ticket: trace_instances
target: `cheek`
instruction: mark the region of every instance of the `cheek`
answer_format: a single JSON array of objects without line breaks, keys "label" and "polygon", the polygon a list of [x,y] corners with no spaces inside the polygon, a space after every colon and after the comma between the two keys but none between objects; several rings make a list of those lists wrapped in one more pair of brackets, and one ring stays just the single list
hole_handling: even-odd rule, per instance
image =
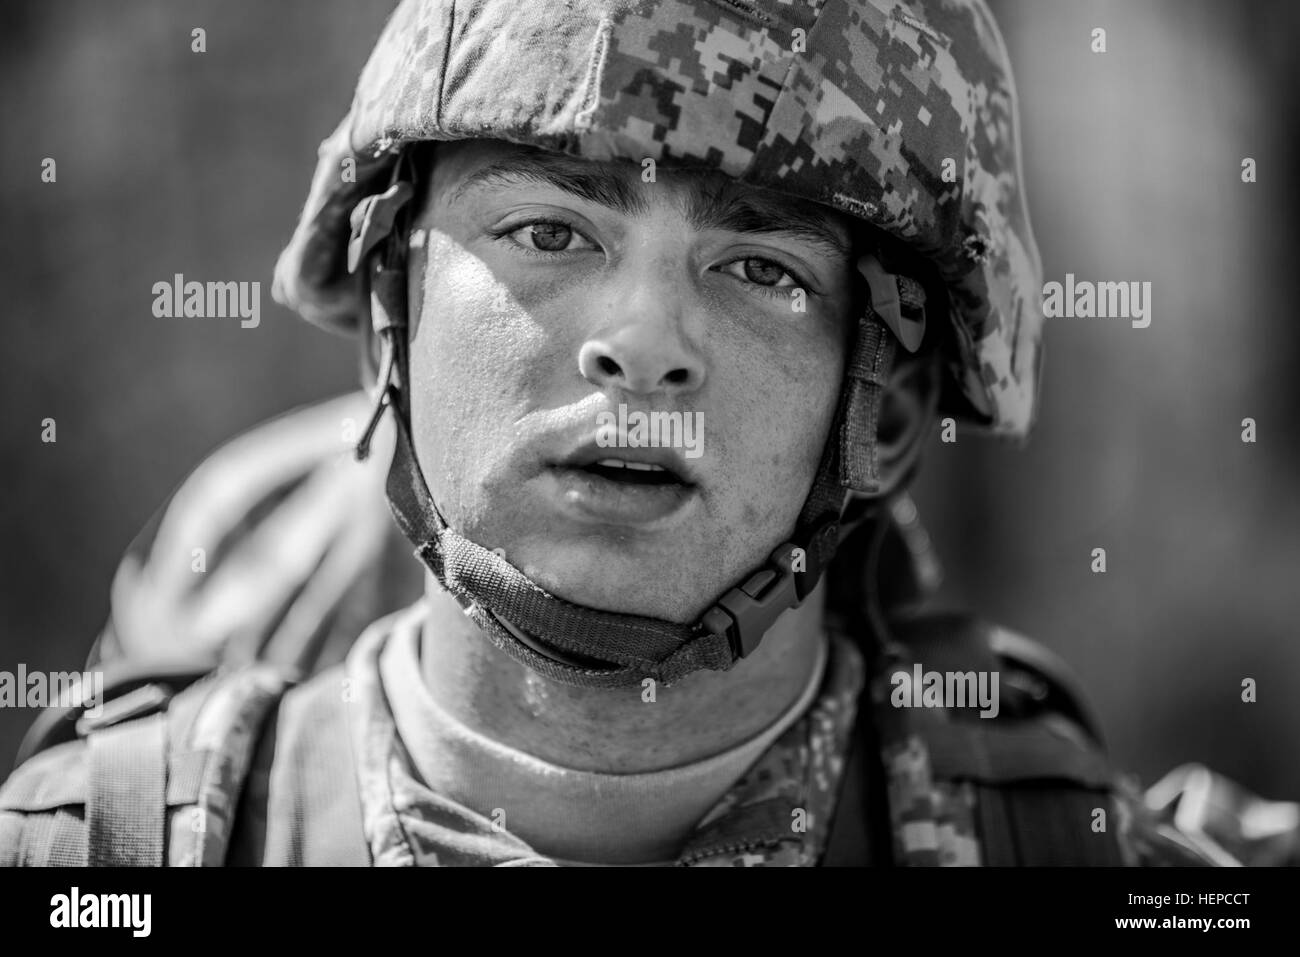
[{"label": "cheek", "polygon": [[553,350],[539,328],[518,306],[484,261],[441,233],[430,231],[421,285],[414,291],[420,318],[411,346],[412,424],[417,453],[431,490],[464,519],[482,507],[483,489],[503,471],[516,440],[515,425],[535,404],[551,365],[546,356]]},{"label": "cheek", "polygon": [[801,326],[764,328],[751,324],[737,333],[741,337],[725,351],[736,358],[728,364],[726,389],[738,399],[730,405],[733,410],[734,452],[745,462],[742,468],[731,473],[745,477],[755,490],[765,492],[778,513],[797,510],[813,478],[830,431],[838,401],[845,360],[845,347],[839,325],[809,317]]},{"label": "cheek", "polygon": [[759,562],[792,533],[814,477],[833,422],[845,360],[845,348],[836,324],[824,322],[791,328],[774,325],[758,326],[751,321],[734,325],[730,341],[721,344],[719,374],[713,379],[726,399],[719,398],[715,411],[726,410],[727,422],[718,424],[729,433],[724,459],[718,462],[719,493],[714,499],[714,527],[704,549],[728,556],[721,580],[732,580]]}]

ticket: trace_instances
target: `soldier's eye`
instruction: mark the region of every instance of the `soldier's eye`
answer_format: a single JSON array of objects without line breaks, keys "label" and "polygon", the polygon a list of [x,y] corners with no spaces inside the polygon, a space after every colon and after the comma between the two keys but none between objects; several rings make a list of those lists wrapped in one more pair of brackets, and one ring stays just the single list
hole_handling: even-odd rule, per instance
[{"label": "soldier's eye", "polygon": [[727,274],[752,284],[773,289],[793,289],[797,287],[808,288],[806,284],[794,273],[780,263],[773,260],[760,257],[747,257],[725,264],[721,269]]},{"label": "soldier's eye", "polygon": [[570,251],[574,249],[592,249],[597,248],[569,224],[559,220],[536,220],[508,229],[503,233],[527,252],[552,253]]},{"label": "soldier's eye", "polygon": [[[741,265],[741,278],[756,284],[768,286],[795,285],[793,278],[779,263],[760,258],[748,258],[728,264],[732,266]],[[781,282],[782,277],[787,277],[790,281],[786,283]]]}]

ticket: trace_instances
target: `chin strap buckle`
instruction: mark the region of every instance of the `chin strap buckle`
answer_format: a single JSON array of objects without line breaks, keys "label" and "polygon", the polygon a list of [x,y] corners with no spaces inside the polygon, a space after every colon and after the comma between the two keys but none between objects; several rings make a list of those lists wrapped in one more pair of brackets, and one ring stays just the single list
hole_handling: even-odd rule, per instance
[{"label": "chin strap buckle", "polygon": [[831,522],[821,527],[811,538],[809,548],[789,541],[778,547],[769,558],[767,566],[753,573],[739,586],[731,589],[702,616],[701,623],[707,631],[726,638],[736,659],[744,658],[754,650],[781,614],[800,605],[817,585],[822,572],[822,559],[828,541],[832,549],[838,539],[838,524]]}]

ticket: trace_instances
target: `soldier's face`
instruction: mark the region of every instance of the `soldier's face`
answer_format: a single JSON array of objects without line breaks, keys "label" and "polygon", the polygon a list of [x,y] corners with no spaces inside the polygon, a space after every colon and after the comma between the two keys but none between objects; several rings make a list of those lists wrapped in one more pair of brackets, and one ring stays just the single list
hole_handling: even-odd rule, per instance
[{"label": "soldier's face", "polygon": [[603,609],[688,621],[789,536],[814,475],[832,421],[853,326],[850,226],[832,211],[745,187],[713,174],[647,168],[553,156],[491,140],[439,144],[428,198],[414,226],[428,231],[426,244],[411,249],[412,314],[419,316],[410,356],[413,431],[417,454],[435,500],[454,529],[486,548],[502,549],[506,559],[555,595]]}]

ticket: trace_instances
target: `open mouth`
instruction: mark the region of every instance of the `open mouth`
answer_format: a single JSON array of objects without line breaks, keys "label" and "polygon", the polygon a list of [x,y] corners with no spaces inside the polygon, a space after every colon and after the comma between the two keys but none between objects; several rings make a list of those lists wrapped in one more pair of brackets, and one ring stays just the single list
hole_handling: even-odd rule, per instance
[{"label": "open mouth", "polygon": [[672,469],[650,463],[629,461],[613,458],[607,458],[579,467],[578,470],[597,477],[621,484],[662,486],[671,485],[690,485]]},{"label": "open mouth", "polygon": [[562,510],[580,520],[605,525],[650,527],[681,514],[700,498],[701,490],[685,465],[673,453],[660,450],[644,450],[614,453],[610,450],[585,447],[562,461],[553,463],[549,471],[549,486]]}]

